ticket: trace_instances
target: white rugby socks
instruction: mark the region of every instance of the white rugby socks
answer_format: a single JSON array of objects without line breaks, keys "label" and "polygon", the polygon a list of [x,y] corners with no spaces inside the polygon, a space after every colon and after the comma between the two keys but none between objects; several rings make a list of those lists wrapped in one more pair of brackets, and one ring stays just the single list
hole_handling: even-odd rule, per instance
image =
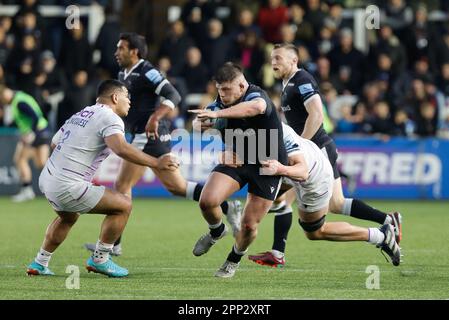
[{"label": "white rugby socks", "polygon": [[48,265],[52,255],[53,254],[41,248],[40,249],[35,259],[36,262],[43,266],[48,267]]},{"label": "white rugby socks", "polygon": [[114,245],[113,243],[111,244],[104,243],[99,240],[98,239],[96,246],[96,248],[92,256],[93,259],[95,263],[99,263],[100,264],[104,263],[109,260],[109,255]]}]

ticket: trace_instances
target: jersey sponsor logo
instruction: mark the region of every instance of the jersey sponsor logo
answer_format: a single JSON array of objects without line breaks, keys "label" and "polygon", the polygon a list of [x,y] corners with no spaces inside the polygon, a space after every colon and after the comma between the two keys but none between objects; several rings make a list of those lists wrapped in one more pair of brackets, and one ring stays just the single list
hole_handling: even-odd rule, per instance
[{"label": "jersey sponsor logo", "polygon": [[145,73],[145,75],[153,84],[157,84],[161,82],[163,78],[161,74],[155,69],[152,69]]},{"label": "jersey sponsor logo", "polygon": [[254,93],[250,93],[245,99],[245,101],[248,101],[258,97],[261,97],[261,94],[258,92],[252,92]]},{"label": "jersey sponsor logo", "polygon": [[311,83],[306,83],[308,84],[305,84],[298,86],[299,90],[302,95],[313,92],[314,90]]},{"label": "jersey sponsor logo", "polygon": [[287,111],[291,111],[291,107],[288,105],[286,106],[281,106],[282,111],[285,111],[283,112]]}]

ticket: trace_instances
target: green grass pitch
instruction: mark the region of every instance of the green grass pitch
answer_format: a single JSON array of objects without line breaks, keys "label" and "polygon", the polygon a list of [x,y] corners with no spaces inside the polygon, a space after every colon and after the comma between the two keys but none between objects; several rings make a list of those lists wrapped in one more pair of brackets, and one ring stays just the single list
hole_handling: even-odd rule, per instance
[{"label": "green grass pitch", "polygon": [[[130,270],[130,276],[122,279],[115,279],[87,272],[83,265],[90,254],[82,247],[83,243],[97,241],[102,215],[86,215],[81,217],[66,240],[53,256],[50,267],[57,275],[53,277],[29,277],[25,275],[26,265],[31,262],[40,246],[47,226],[55,216],[47,202],[42,198],[23,204],[12,204],[8,198],[0,198],[0,299],[220,299],[449,299],[448,281],[449,249],[449,223],[448,202],[369,202],[376,207],[387,210],[395,208],[403,213],[403,240],[401,244],[404,262],[398,268],[386,262],[379,249],[367,243],[312,242],[306,239],[295,218],[289,236],[287,247],[287,265],[281,269],[274,269],[256,265],[244,257],[234,279],[217,279],[212,275],[224,261],[233,243],[233,239],[230,235],[220,241],[203,257],[192,256],[192,248],[198,237],[208,229],[196,203],[184,200],[168,199],[135,199],[132,215],[124,234],[124,255],[114,260]],[[262,221],[257,239],[250,248],[250,253],[257,253],[271,248],[273,224],[273,216],[269,215]],[[71,275],[65,272],[68,265],[80,266],[80,289],[66,289],[66,279]],[[366,289],[367,278],[372,274],[366,273],[367,266],[377,266],[380,272],[379,289]],[[374,226],[376,224],[337,215],[330,215],[328,221],[342,220],[365,226]]]}]

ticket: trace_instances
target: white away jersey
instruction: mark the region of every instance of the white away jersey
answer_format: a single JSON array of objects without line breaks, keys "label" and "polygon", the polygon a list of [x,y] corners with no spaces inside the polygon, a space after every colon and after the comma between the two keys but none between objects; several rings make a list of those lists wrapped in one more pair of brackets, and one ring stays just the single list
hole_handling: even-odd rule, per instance
[{"label": "white away jersey", "polygon": [[330,165],[329,161],[315,143],[310,140],[303,138],[296,133],[293,128],[284,123],[283,124],[284,144],[286,149],[287,155],[290,156],[294,154],[299,153],[303,154],[306,162],[309,169],[309,179],[313,179],[318,172],[320,172],[324,165],[325,166]]},{"label": "white away jersey", "polygon": [[114,134],[119,134],[124,135],[124,122],[118,115],[113,112],[109,106],[101,104],[97,104],[87,107],[70,117],[51,140],[56,146],[46,165],[50,173],[60,178],[67,178],[71,181],[91,181],[96,171],[99,167],[102,161],[112,152],[105,144],[105,138]]}]

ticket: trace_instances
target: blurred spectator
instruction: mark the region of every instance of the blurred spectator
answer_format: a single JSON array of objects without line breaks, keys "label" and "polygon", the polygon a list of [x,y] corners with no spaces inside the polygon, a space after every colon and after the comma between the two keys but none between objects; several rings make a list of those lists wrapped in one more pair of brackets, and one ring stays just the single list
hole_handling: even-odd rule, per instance
[{"label": "blurred spectator", "polygon": [[327,56],[332,49],[336,46],[336,39],[331,31],[328,27],[324,26],[320,29],[319,36],[315,43],[316,44],[314,49],[317,51],[317,55],[320,56]]},{"label": "blurred spectator", "polygon": [[[5,78],[4,69],[2,65],[0,63],[0,85],[4,85],[5,83]],[[1,121],[0,123],[1,125]]]},{"label": "blurred spectator", "polygon": [[317,67],[316,63],[313,60],[311,56],[307,47],[303,45],[299,45],[298,47],[297,45],[298,50],[299,62],[299,64],[309,72],[313,74],[314,73],[316,73]]},{"label": "blurred spectator", "polygon": [[15,75],[14,82],[14,87],[29,94],[33,95],[35,90],[34,78],[38,72],[39,60],[39,51],[37,48],[36,41],[32,35],[27,35],[22,38],[21,43],[11,52],[6,63],[8,72],[10,72]]},{"label": "blurred spectator", "polygon": [[293,3],[289,8],[289,23],[295,27],[295,40],[305,43],[306,45],[310,47],[315,39],[315,35],[314,31],[313,26],[310,22],[304,19],[305,11],[303,7],[297,3]]},{"label": "blurred spectator", "polygon": [[92,105],[95,101],[95,93],[92,86],[88,86],[88,74],[84,69],[75,71],[68,88],[65,92],[65,95],[63,100],[58,107],[57,118],[57,126],[58,128],[62,126],[68,118],[70,118],[73,114],[82,110],[85,106]]},{"label": "blurred spectator", "polygon": [[192,47],[188,49],[186,56],[186,63],[180,74],[180,76],[184,78],[186,82],[187,88],[189,93],[201,93],[205,92],[207,83],[209,79],[209,71],[202,61],[202,56],[200,50],[196,47]]},{"label": "blurred spectator", "polygon": [[371,114],[374,112],[374,108],[377,103],[381,101],[381,94],[380,89],[377,82],[369,82],[364,85],[363,91],[362,95],[360,99],[356,104],[354,109],[356,114],[357,114],[361,117],[365,117],[366,114]]},{"label": "blurred spectator", "polygon": [[[357,94],[361,91],[362,78],[364,67],[364,55],[358,50],[353,47],[352,31],[349,29],[343,29],[340,33],[340,41],[339,45],[329,52],[329,59],[331,63],[331,69],[334,74],[338,74],[343,88],[353,94]],[[339,92],[342,92],[340,88]]]},{"label": "blurred spectator", "polygon": [[[322,94],[323,98],[323,102],[328,112],[330,119],[338,125],[338,121],[343,118],[343,113],[341,109],[345,106],[351,106],[351,116],[353,113],[352,107],[357,101],[357,96],[342,95],[338,95],[337,91],[330,82],[325,81],[320,83],[320,90]],[[357,114],[356,117],[361,123],[364,117]]]},{"label": "blurred spectator", "polygon": [[25,35],[32,35],[35,39],[37,48],[40,49],[48,48],[49,46],[44,36],[45,32],[38,28],[37,23],[37,16],[36,12],[30,10],[28,11],[24,11],[21,16],[19,21],[22,23],[16,28],[15,34],[15,38],[17,42],[21,41]]},{"label": "blurred spectator", "polygon": [[20,33],[19,29],[20,30],[24,28],[24,17],[25,13],[29,13],[30,12],[34,14],[36,27],[39,31],[44,29],[44,20],[41,15],[38,9],[38,0],[21,0],[19,4],[19,10],[15,14],[12,20],[12,32],[15,34]]},{"label": "blurred spectator", "polygon": [[296,45],[297,43],[295,39],[295,34],[296,26],[292,24],[286,23],[284,23],[280,28],[280,36],[281,34],[280,42],[283,43],[291,43]]},{"label": "blurred spectator", "polygon": [[[176,89],[183,98],[179,104],[177,109],[179,109],[179,115],[186,117],[188,113],[186,112],[187,108],[186,101],[185,97],[188,95],[188,91],[185,79],[179,76],[173,74],[172,69],[171,62],[168,57],[164,56],[158,59],[157,66],[158,69],[161,73]],[[176,127],[182,127],[181,125]]]},{"label": "blurred spectator", "polygon": [[398,109],[395,113],[390,134],[394,136],[411,136],[413,135],[415,130],[415,126],[412,120],[408,118],[407,112],[403,109]]},{"label": "blurred spectator", "polygon": [[348,104],[345,104],[341,106],[340,110],[341,114],[341,119],[337,120],[336,127],[336,131],[339,133],[354,133],[358,131],[359,130],[359,126],[361,122],[360,116],[352,114],[352,106]]},{"label": "blurred spectator", "polygon": [[389,105],[385,101],[377,102],[374,107],[373,114],[364,125],[363,129],[366,133],[381,134],[386,135],[390,133],[391,129],[390,110]]},{"label": "blurred spectator", "polygon": [[167,56],[170,60],[172,65],[171,70],[172,74],[178,74],[181,70],[185,63],[185,58],[188,48],[193,45],[193,40],[187,35],[185,31],[184,24],[181,20],[176,20],[178,21],[173,22],[168,33],[162,42],[160,46],[158,57]]},{"label": "blurred spectator", "polygon": [[[429,54],[434,52],[435,48],[434,44],[436,43],[438,37],[435,29],[428,20],[427,9],[424,3],[421,3],[415,12],[413,24],[408,28],[404,38],[411,67],[415,62],[423,57],[427,57],[429,59]],[[436,63],[431,62],[434,71],[436,68]]]},{"label": "blurred spectator", "polygon": [[260,8],[258,18],[258,24],[262,30],[263,36],[266,41],[270,43],[279,43],[281,39],[280,29],[283,24],[288,22],[288,8],[283,4],[282,0],[268,0],[266,5]]},{"label": "blurred spectator", "polygon": [[423,102],[419,108],[419,113],[418,118],[416,124],[416,135],[423,137],[431,136],[435,136],[437,129],[437,114],[435,106],[428,102]]},{"label": "blurred spectator", "polygon": [[5,65],[6,62],[10,51],[10,48],[8,48],[6,34],[5,30],[0,26],[0,65]]},{"label": "blurred spectator", "polygon": [[216,4],[212,1],[202,0],[190,0],[185,3],[182,9],[181,15],[181,19],[184,23],[189,34],[195,42],[196,46],[203,47],[207,32],[207,23],[211,18],[215,17]]},{"label": "blurred spectator", "polygon": [[427,101],[427,95],[425,90],[425,86],[423,81],[419,79],[414,79],[412,82],[410,87],[401,104],[403,105],[407,113],[411,116],[413,120],[417,120],[416,117],[421,104]]},{"label": "blurred spectator", "polygon": [[[277,82],[276,81],[272,67],[271,62],[271,53],[273,49],[274,45],[272,44],[267,44],[264,48],[264,53],[265,59],[264,63],[261,68],[261,85],[267,90],[272,91],[276,91],[276,85],[279,85],[279,91],[281,91],[281,84]],[[279,96],[279,92],[277,94],[277,96]]]},{"label": "blurred spectator", "polygon": [[232,55],[232,59],[239,63],[242,67],[244,69],[245,75],[249,82],[256,83],[257,85],[258,81],[259,72],[264,62],[264,58],[263,43],[260,41],[255,32],[251,31],[247,31],[244,35],[244,39],[240,46],[235,48]]},{"label": "blurred spectator", "polygon": [[409,70],[406,72],[402,73],[400,77],[394,82],[393,92],[394,90],[394,101],[400,102],[401,99],[407,94],[409,89],[412,85],[413,79],[419,79],[425,82],[433,82],[435,81],[433,76],[429,69],[429,64],[426,58],[422,57],[421,59],[415,62],[413,70]]},{"label": "blurred spectator", "polygon": [[199,106],[200,109],[203,109],[212,102],[216,99],[217,95],[217,91],[215,81],[210,80],[207,84],[205,93],[202,95]]},{"label": "blurred spectator", "polygon": [[116,45],[119,40],[119,35],[121,31],[121,27],[119,21],[119,17],[114,13],[112,5],[108,5],[105,9],[105,21],[101,28],[95,43],[94,48],[95,50],[99,50],[101,56],[97,66],[103,74],[103,78],[115,78],[119,71],[119,67],[114,56],[114,53],[116,49]]},{"label": "blurred spectator", "polygon": [[441,65],[440,74],[438,78],[437,85],[439,90],[443,93],[446,98],[449,98],[449,61]]},{"label": "blurred spectator", "polygon": [[345,23],[343,19],[343,8],[341,3],[337,2],[334,2],[330,4],[329,9],[329,13],[324,19],[324,26],[325,26],[331,30],[332,34],[334,34],[338,33],[338,30],[350,26],[349,23]]},{"label": "blurred spectator", "polygon": [[48,50],[43,52],[40,56],[40,66],[38,74],[35,79],[35,83],[37,86],[36,98],[41,105],[44,110],[44,115],[49,109],[49,103],[48,98],[52,95],[56,93],[61,92],[66,88],[67,82],[61,69],[57,66],[56,61],[52,52]]},{"label": "blurred spectator", "polygon": [[254,22],[255,18],[254,14],[251,10],[247,9],[243,9],[238,16],[237,26],[231,31],[230,35],[231,41],[238,45],[240,45],[244,41],[245,37],[245,33],[251,31],[255,33],[258,37],[262,37],[262,32],[259,26]]},{"label": "blurred spectator", "polygon": [[440,36],[435,39],[437,43],[437,47],[434,51],[430,53],[433,57],[432,61],[436,64],[436,68],[438,69],[434,70],[437,72],[441,65],[449,61],[449,28],[445,28]]},{"label": "blurred spectator", "polygon": [[317,35],[322,27],[324,23],[324,21],[327,15],[325,11],[323,11],[321,7],[322,5],[321,0],[307,0],[307,8],[305,18],[305,20],[309,22],[312,26],[314,30],[314,34]]},{"label": "blurred spectator", "polygon": [[406,27],[410,26],[413,20],[413,12],[411,8],[407,6],[406,2],[403,0],[388,0],[387,4],[385,8],[386,22],[390,25],[396,34],[402,39],[405,35]]},{"label": "blurred spectator", "polygon": [[83,70],[90,74],[92,70],[92,49],[88,41],[83,24],[80,21],[79,28],[70,29],[67,36],[63,38],[63,41],[60,55],[58,61],[62,69],[65,73],[67,79],[74,79],[75,75],[79,70]]},{"label": "blurred spectator", "polygon": [[223,35],[223,26],[220,20],[214,18],[208,21],[208,35],[203,48],[201,48],[201,52],[203,53],[204,61],[208,68],[212,76],[218,68],[226,62],[229,55],[230,47],[231,44],[230,39],[228,36]]},{"label": "blurred spectator", "polygon": [[231,9],[231,16],[234,17],[238,17],[239,21],[241,19],[240,15],[245,11],[249,11],[254,21],[254,17],[258,15],[260,5],[259,1],[249,0],[233,0],[229,2]]},{"label": "blurred spectator", "polygon": [[397,36],[395,36],[391,27],[387,24],[383,24],[379,30],[378,37],[370,49],[369,60],[377,60],[380,54],[384,54],[388,55],[392,63],[392,72],[396,75],[398,75],[405,71],[407,66],[407,55],[404,47],[401,43]]}]

